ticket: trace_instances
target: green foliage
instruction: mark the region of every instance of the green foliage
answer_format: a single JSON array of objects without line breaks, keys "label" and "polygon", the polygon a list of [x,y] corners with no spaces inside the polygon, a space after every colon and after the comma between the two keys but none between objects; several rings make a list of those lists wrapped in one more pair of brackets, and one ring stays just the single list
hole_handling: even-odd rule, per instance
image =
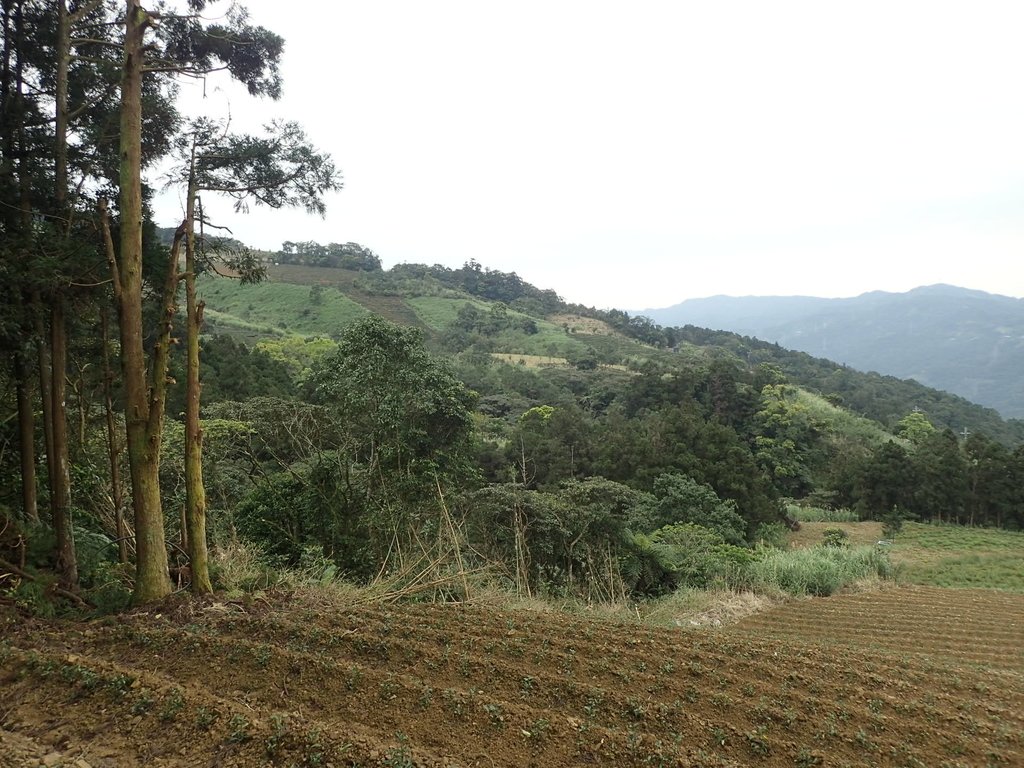
[{"label": "green foliage", "polygon": [[302,384],[315,363],[321,358],[337,349],[337,343],[327,337],[319,336],[304,338],[293,336],[283,338],[261,340],[255,347],[266,354],[272,359],[284,365],[292,381]]},{"label": "green foliage", "polygon": [[742,586],[764,593],[782,592],[800,596],[806,595],[825,596],[833,594],[843,587],[864,579],[891,579],[895,577],[895,569],[887,555],[875,547],[840,548],[832,547],[812,547],[798,550],[761,550],[743,572]]},{"label": "green foliage", "polygon": [[926,524],[908,521],[892,548],[894,555],[904,563],[901,573],[901,580],[910,583],[962,588],[985,588],[1024,592],[1024,533],[994,529],[968,528],[962,526],[936,523]]},{"label": "green foliage", "polygon": [[331,243],[325,246],[313,241],[295,242],[285,240],[280,251],[274,254],[275,261],[285,264],[302,264],[315,267],[335,268],[373,272],[382,270],[380,258],[370,250],[353,242],[343,244]]},{"label": "green foliage", "polygon": [[737,504],[731,500],[722,500],[709,485],[700,483],[688,476],[677,474],[666,474],[658,477],[654,482],[653,494],[656,500],[650,509],[648,530],[681,523],[697,525],[714,532],[726,543],[734,545],[745,544],[747,524],[737,510]]},{"label": "green foliage", "polygon": [[848,533],[843,528],[828,528],[823,531],[822,536],[822,546],[834,549],[841,549],[849,547]]},{"label": "green foliage", "polygon": [[310,335],[335,332],[367,314],[365,309],[356,302],[337,290],[324,290],[322,303],[314,305],[310,303],[310,287],[285,283],[265,282],[254,285],[241,285],[239,281],[221,277],[205,276],[198,281],[200,295],[223,317],[248,322],[255,322],[295,334]]},{"label": "green foliage", "polygon": [[897,424],[897,435],[905,439],[915,446],[919,445],[929,438],[935,431],[934,425],[930,422],[925,414],[920,411],[914,411],[901,419]]},{"label": "green foliage", "polygon": [[802,522],[857,522],[860,518],[855,511],[847,509],[835,509],[809,506],[802,504],[789,504],[786,509],[788,518]]},{"label": "green foliage", "polygon": [[906,514],[897,507],[892,507],[894,508],[881,517],[883,525],[882,531],[884,539],[893,539],[902,529]]},{"label": "green foliage", "polygon": [[630,563],[626,573],[634,578],[634,589],[643,594],[658,594],[684,587],[706,588],[730,583],[753,559],[750,550],[727,543],[721,535],[710,529],[689,522],[662,527],[649,536],[637,535],[634,539],[639,567]]},{"label": "green foliage", "polygon": [[370,475],[381,475],[393,484],[420,484],[434,476],[458,478],[465,474],[472,423],[470,414],[476,397],[454,376],[448,366],[425,351],[419,330],[395,326],[377,317],[368,317],[349,326],[340,339],[337,351],[321,359],[311,377],[315,399],[335,413],[345,433],[347,447],[357,461],[366,465]]}]

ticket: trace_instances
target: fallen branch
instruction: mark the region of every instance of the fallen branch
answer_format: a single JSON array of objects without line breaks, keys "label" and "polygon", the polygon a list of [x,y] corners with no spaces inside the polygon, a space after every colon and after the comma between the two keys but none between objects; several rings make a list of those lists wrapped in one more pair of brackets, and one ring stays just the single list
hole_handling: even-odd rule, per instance
[{"label": "fallen branch", "polygon": [[[52,585],[51,588],[56,595],[63,597],[72,601],[81,607],[90,608],[94,607],[80,596],[64,588],[57,585]],[[38,578],[32,574],[1,558],[0,559],[0,568],[8,570],[15,575],[33,582],[38,581]]]}]

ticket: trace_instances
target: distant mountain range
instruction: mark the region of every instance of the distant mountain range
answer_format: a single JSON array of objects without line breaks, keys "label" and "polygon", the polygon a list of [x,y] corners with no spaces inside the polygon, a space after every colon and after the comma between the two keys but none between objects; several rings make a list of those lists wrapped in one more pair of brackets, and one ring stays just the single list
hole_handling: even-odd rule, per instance
[{"label": "distant mountain range", "polygon": [[831,299],[798,296],[788,297],[714,297],[688,300],[670,307],[640,312],[663,326],[695,326],[739,333],[867,371],[911,379],[998,410],[1004,418],[1024,418],[1024,300],[941,284],[917,288],[905,293],[870,292],[853,298]]}]

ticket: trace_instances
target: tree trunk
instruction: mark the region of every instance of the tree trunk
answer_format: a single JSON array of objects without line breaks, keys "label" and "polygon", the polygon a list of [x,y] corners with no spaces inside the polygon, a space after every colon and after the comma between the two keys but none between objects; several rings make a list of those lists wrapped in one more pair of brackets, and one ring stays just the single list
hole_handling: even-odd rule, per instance
[{"label": "tree trunk", "polygon": [[112,388],[113,372],[110,365],[108,312],[105,305],[101,309],[101,324],[105,418],[107,431],[108,457],[110,469],[110,484],[119,559],[120,564],[128,563],[128,533],[124,518],[123,497],[119,460],[120,450],[118,443],[114,413]]},{"label": "tree trunk", "polygon": [[36,341],[38,348],[38,371],[47,477],[47,486],[50,494],[52,511],[52,499],[56,470],[53,440],[53,418],[52,379],[50,353],[50,344],[43,314],[43,307],[41,295],[36,291],[32,296],[33,318]]},{"label": "tree trunk", "polygon": [[197,301],[196,293],[195,214],[196,191],[194,183],[190,181],[187,198],[186,221],[186,259],[185,282],[187,313],[187,355],[185,433],[185,464],[187,551],[190,561],[192,591],[197,594],[210,594],[213,590],[209,574],[206,532],[206,500],[202,469],[202,430],[199,417],[201,386],[199,372],[200,357],[199,336],[203,321],[204,304]]},{"label": "tree trunk", "polygon": [[[121,237],[120,261],[115,275],[121,342],[121,359],[125,396],[125,417],[128,454],[132,486],[136,541],[136,576],[133,603],[137,605],[160,599],[171,593],[159,482],[160,432],[153,429],[154,424],[162,424],[162,414],[153,414],[147,385],[146,360],[143,345],[142,293],[142,209],[141,164],[143,46],[149,16],[137,0],[126,0],[125,33],[121,96],[120,149],[120,193]],[[165,370],[153,365],[153,383],[165,378]]]},{"label": "tree trunk", "polygon": [[19,350],[14,357],[19,429],[19,446],[22,481],[22,499],[25,518],[30,524],[38,524],[39,520],[38,510],[35,465],[35,449],[34,414],[31,399],[28,370],[23,352]]},{"label": "tree trunk", "polygon": [[78,576],[70,507],[70,480],[65,399],[66,395],[66,332],[63,303],[59,298],[54,300],[51,310],[51,391],[52,399],[54,471],[51,489],[51,501],[57,565],[62,587],[69,589],[77,588]]}]

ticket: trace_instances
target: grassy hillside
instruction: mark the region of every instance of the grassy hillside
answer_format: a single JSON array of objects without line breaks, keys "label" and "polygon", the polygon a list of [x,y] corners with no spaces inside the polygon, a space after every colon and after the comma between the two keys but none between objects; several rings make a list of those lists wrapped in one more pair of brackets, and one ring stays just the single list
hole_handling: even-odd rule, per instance
[{"label": "grassy hillside", "polygon": [[[201,285],[214,332],[227,331],[251,341],[274,336],[336,335],[346,324],[370,311],[396,323],[424,328],[432,344],[451,354],[470,347],[487,354],[564,358],[571,362],[588,357],[603,365],[627,365],[637,370],[652,360],[668,367],[706,366],[716,358],[731,359],[741,366],[754,367],[762,363],[778,366],[790,381],[804,388],[804,403],[833,427],[873,443],[885,438],[899,420],[916,407],[923,409],[935,426],[983,433],[1011,447],[1024,440],[1024,421],[1004,422],[996,412],[914,382],[858,371],[771,344],[731,333],[693,328],[663,329],[644,323],[633,324],[625,313],[606,313],[553,301],[546,293],[525,284],[519,297],[502,303],[488,298],[483,288],[473,295],[452,277],[460,272],[412,265],[381,273],[295,265],[270,265],[268,283],[247,287],[230,280],[206,277]],[[487,318],[499,305],[510,326],[486,334],[452,331],[461,311],[468,306]],[[844,408],[825,407],[824,395]]]},{"label": "grassy hillside", "polygon": [[[883,545],[899,568],[899,582],[906,584],[952,588],[985,588],[1024,593],[1024,533],[994,529],[907,522],[892,541],[892,545]],[[790,546],[800,548],[821,544],[825,530],[838,528],[846,532],[850,544],[855,546],[876,544],[883,536],[881,522],[802,522],[800,530],[789,535]]]},{"label": "grassy hillside", "polygon": [[200,281],[199,292],[211,310],[218,327],[241,328],[246,330],[267,329],[268,334],[286,333],[300,335],[334,334],[357,318],[366,314],[368,310],[338,290],[331,288],[319,288],[289,283],[267,282],[255,285],[242,285],[239,281],[221,277],[207,277]]}]

